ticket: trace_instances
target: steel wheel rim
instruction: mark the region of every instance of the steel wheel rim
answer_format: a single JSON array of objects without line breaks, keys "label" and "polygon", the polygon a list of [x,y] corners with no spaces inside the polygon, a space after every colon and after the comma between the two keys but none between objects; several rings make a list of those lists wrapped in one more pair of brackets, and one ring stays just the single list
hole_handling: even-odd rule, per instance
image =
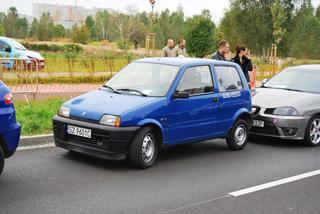
[{"label": "steel wheel rim", "polygon": [[235,135],[235,143],[240,146],[244,144],[246,142],[247,134],[246,127],[244,125],[240,125],[236,128]]},{"label": "steel wheel rim", "polygon": [[310,129],[310,136],[311,142],[315,145],[319,144],[320,142],[320,118],[317,118],[313,121],[312,121]]},{"label": "steel wheel rim", "polygon": [[145,162],[147,163],[151,161],[153,158],[155,151],[155,144],[153,135],[149,133],[144,137],[142,147],[142,157],[144,161]]}]

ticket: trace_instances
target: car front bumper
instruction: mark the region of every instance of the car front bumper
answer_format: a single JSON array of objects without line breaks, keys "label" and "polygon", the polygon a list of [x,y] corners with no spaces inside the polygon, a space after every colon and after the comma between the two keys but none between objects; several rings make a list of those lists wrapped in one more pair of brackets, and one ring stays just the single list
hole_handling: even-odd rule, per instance
[{"label": "car front bumper", "polygon": [[[55,144],[58,147],[92,156],[110,160],[121,160],[125,158],[127,152],[128,146],[135,133],[141,128],[137,126],[133,127],[112,127],[94,123],[61,117],[56,115],[53,119],[53,128]],[[76,126],[82,128],[90,129],[92,133],[90,139],[73,135],[68,134],[66,130],[68,125]]]},{"label": "car front bumper", "polygon": [[261,109],[259,114],[253,115],[253,120],[257,120],[264,121],[264,127],[258,127],[254,126],[250,129],[250,133],[256,135],[266,136],[279,138],[293,140],[303,140],[304,138],[307,125],[311,117],[293,116],[282,116],[267,114],[263,113],[263,109]]}]

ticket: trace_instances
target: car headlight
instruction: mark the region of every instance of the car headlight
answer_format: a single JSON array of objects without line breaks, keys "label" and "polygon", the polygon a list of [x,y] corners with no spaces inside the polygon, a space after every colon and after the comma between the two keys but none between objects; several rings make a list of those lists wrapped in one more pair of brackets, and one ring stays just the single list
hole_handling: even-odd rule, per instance
[{"label": "car headlight", "polygon": [[281,108],[276,108],[273,112],[274,115],[289,116],[298,116],[299,114],[297,110],[295,108],[291,107],[279,107]]},{"label": "car headlight", "polygon": [[62,106],[59,108],[58,115],[65,117],[69,117],[70,115],[70,108],[65,106]]},{"label": "car headlight", "polygon": [[101,118],[99,123],[102,124],[111,126],[120,127],[120,118],[119,116],[109,115],[103,115],[102,118]]}]

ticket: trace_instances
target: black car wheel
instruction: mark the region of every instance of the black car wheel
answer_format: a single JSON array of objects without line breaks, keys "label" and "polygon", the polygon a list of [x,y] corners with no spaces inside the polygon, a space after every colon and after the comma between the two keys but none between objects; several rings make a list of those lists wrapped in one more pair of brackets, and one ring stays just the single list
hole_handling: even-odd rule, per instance
[{"label": "black car wheel", "polygon": [[129,147],[128,156],[127,158],[132,166],[137,168],[144,169],[153,166],[157,158],[159,149],[159,137],[152,127],[143,127],[139,132],[132,140]]},{"label": "black car wheel", "polygon": [[305,142],[307,146],[319,146],[320,144],[320,116],[318,115],[313,117],[312,117],[307,126],[305,134]]},{"label": "black car wheel", "polygon": [[5,157],[4,153],[1,147],[0,145],[0,176],[2,172],[4,167]]},{"label": "black car wheel", "polygon": [[242,119],[241,119],[237,121],[229,133],[226,139],[228,147],[232,150],[240,150],[244,148],[248,141],[249,136],[248,129],[249,126],[247,121]]}]

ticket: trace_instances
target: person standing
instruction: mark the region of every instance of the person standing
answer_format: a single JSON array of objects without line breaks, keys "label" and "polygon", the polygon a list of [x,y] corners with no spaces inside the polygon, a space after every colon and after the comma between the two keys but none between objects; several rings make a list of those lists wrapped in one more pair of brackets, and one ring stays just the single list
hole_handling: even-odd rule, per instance
[{"label": "person standing", "polygon": [[236,55],[231,61],[238,64],[241,68],[247,80],[248,84],[250,84],[250,76],[249,71],[250,73],[253,69],[253,68],[250,55],[250,51],[243,45],[237,45],[236,48]]},{"label": "person standing", "polygon": [[223,61],[230,61],[227,59],[227,55],[229,54],[229,42],[225,40],[221,40],[218,45],[218,50],[212,55],[212,59]]},{"label": "person standing", "polygon": [[178,42],[178,46],[177,44],[175,48],[176,56],[179,57],[187,57],[187,54],[185,46],[186,46],[186,41],[184,39],[180,39]]},{"label": "person standing", "polygon": [[167,44],[167,46],[163,48],[162,53],[162,57],[176,57],[176,53],[174,49],[174,41],[172,39],[168,39]]}]

